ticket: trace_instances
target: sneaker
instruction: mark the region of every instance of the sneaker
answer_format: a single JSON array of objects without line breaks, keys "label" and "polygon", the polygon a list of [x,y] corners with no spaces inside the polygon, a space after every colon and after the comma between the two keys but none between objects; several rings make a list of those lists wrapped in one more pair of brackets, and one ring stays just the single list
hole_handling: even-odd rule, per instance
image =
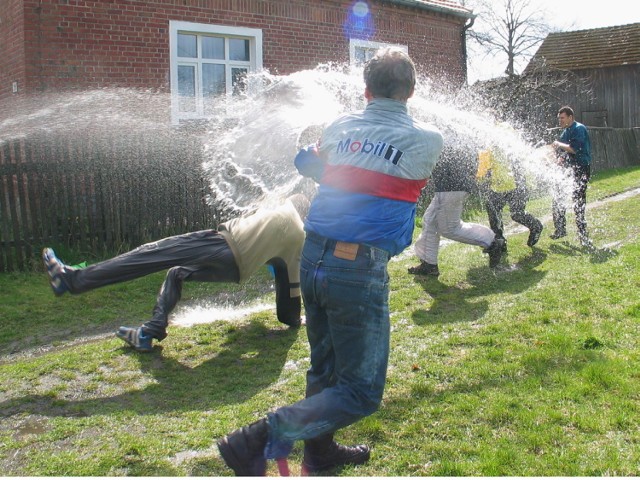
[{"label": "sneaker", "polygon": [[250,425],[234,431],[217,442],[218,449],[226,465],[232,469],[236,476],[266,476],[266,460],[264,456],[264,451],[268,437],[268,428],[265,418],[255,422]]},{"label": "sneaker", "polygon": [[44,248],[42,254],[42,259],[50,279],[50,284],[53,291],[56,296],[60,296],[69,290],[63,279],[63,275],[65,271],[65,264],[57,258],[52,248]]},{"label": "sneaker", "polygon": [[439,276],[439,270],[437,264],[430,264],[424,261],[420,261],[422,262],[418,265],[413,267],[408,268],[408,273],[418,275]]},{"label": "sneaker", "polygon": [[332,440],[327,446],[320,447],[316,447],[313,440],[305,442],[304,456],[302,465],[305,473],[317,473],[326,470],[345,465],[359,465],[368,461],[370,457],[370,449],[367,445],[345,446],[340,444]]},{"label": "sneaker", "polygon": [[503,238],[495,238],[491,245],[483,250],[483,251],[489,255],[489,264],[490,268],[494,268],[498,265],[503,254],[503,250],[505,242]]},{"label": "sneaker", "polygon": [[152,343],[153,337],[150,335],[145,335],[141,327],[134,328],[121,326],[116,333],[116,336],[126,342],[136,350],[142,352],[149,352],[153,350]]},{"label": "sneaker", "polygon": [[565,230],[555,230],[550,236],[551,239],[556,240],[560,238],[565,237],[567,234]]},{"label": "sneaker", "polygon": [[529,247],[533,247],[539,240],[541,233],[543,229],[543,226],[539,221],[538,224],[530,229],[529,238],[528,236],[527,244]]}]

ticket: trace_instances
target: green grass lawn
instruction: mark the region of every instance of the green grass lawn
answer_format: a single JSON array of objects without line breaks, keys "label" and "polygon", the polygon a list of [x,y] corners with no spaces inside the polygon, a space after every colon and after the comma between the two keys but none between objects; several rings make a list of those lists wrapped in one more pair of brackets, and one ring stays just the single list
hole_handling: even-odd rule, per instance
[{"label": "green grass lawn", "polygon": [[[550,201],[544,196],[531,201],[530,211],[547,221],[540,243],[533,249],[526,247],[526,232],[509,235],[509,254],[494,272],[479,248],[460,244],[449,244],[440,251],[440,278],[408,276],[407,267],[417,262],[409,251],[390,262],[392,341],[387,387],[380,411],[336,434],[340,442],[367,442],[372,448],[372,458],[366,465],[327,472],[339,476],[635,476],[640,470],[640,195],[589,208],[587,218],[596,250],[579,248],[572,214],[568,216],[569,237],[551,242]],[[189,327],[170,327],[169,336],[148,355],[134,352],[111,334],[120,325],[138,325],[149,317],[163,273],[76,296],[53,297],[44,272],[0,275],[0,472],[8,476],[231,476],[218,454],[214,440],[262,416],[272,408],[302,399],[309,353],[304,328],[291,330],[276,321],[274,307],[235,320],[218,320]],[[244,285],[185,284],[181,310],[200,302],[275,302],[266,268]],[[596,174],[587,194],[590,203],[640,186],[640,167]],[[293,474],[299,473],[301,442],[297,443],[291,458]]]}]

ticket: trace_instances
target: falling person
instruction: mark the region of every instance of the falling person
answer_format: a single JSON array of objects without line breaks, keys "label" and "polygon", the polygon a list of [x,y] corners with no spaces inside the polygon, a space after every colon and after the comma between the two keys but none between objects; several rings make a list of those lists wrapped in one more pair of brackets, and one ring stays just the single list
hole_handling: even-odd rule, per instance
[{"label": "falling person", "polygon": [[166,338],[169,315],[180,299],[184,281],[241,283],[249,278],[261,266],[267,264],[273,268],[275,279],[277,319],[292,328],[301,324],[300,257],[304,239],[303,221],[309,208],[309,201],[303,194],[297,194],[290,197],[278,208],[260,208],[251,215],[238,217],[220,225],[217,230],[203,230],[165,238],[155,242],[148,243],[128,252],[84,268],[77,268],[65,265],[50,247],[43,250],[43,261],[49,276],[51,288],[57,297],[65,293],[78,294],[108,285],[126,281],[169,269],[156,300],[151,319],[138,327],[121,326],[115,334],[139,352],[148,352],[153,349],[152,340],[161,341]]}]

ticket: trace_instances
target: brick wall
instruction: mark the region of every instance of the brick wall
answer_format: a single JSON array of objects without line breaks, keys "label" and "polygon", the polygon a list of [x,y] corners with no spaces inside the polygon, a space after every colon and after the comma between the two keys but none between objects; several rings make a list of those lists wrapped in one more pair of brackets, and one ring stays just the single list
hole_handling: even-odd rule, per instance
[{"label": "brick wall", "polygon": [[[348,40],[343,33],[343,24],[351,1],[287,0],[163,0],[148,1],[121,0],[2,0],[12,5],[24,3],[27,92],[37,92],[75,88],[94,88],[110,86],[140,87],[167,91],[169,87],[169,20],[175,20],[263,29],[263,65],[273,73],[287,74],[301,69],[314,68],[318,63],[348,60]],[[463,79],[464,66],[462,61],[460,32],[465,19],[419,9],[399,6],[384,1],[370,2],[376,26],[374,41],[406,44],[419,69],[433,76],[446,75],[458,81]]]},{"label": "brick wall", "polygon": [[24,35],[22,9],[22,0],[0,0],[0,99],[11,97],[13,94],[13,83],[16,82],[18,91],[22,90],[25,86],[25,66]]}]

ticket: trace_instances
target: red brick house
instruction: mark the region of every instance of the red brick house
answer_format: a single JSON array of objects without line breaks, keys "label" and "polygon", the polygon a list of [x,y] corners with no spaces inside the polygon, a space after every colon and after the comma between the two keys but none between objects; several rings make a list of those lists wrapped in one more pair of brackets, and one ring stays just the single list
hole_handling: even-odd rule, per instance
[{"label": "red brick house", "polygon": [[1,0],[0,5],[0,103],[16,96],[56,91],[116,87],[140,88],[168,92],[183,99],[179,109],[186,118],[203,114],[198,109],[198,98],[232,92],[246,72],[267,69],[272,73],[287,74],[329,62],[359,62],[381,45],[390,44],[406,49],[422,72],[434,78],[444,77],[458,84],[466,82],[465,32],[474,15],[455,0],[387,0],[383,1],[321,0]]}]

